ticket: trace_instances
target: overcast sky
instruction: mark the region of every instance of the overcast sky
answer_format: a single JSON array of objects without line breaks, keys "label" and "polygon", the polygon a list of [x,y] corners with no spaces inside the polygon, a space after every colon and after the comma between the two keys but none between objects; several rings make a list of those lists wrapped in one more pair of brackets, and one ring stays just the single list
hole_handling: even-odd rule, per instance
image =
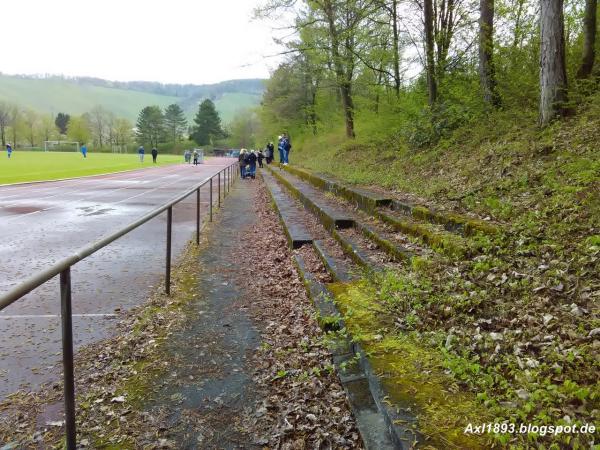
[{"label": "overcast sky", "polygon": [[264,58],[277,52],[277,47],[272,40],[271,24],[251,20],[252,10],[257,2],[253,0],[4,0],[1,4],[3,45],[0,60],[0,71],[9,74],[62,74],[72,76],[92,76],[113,80],[145,80],[169,83],[210,83],[237,78],[266,78],[277,65],[278,58]]}]

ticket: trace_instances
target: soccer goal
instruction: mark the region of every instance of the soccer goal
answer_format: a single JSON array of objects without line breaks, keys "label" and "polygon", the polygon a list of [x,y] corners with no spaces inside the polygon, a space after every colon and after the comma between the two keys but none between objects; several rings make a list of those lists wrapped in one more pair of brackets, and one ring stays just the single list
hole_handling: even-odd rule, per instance
[{"label": "soccer goal", "polygon": [[64,152],[80,152],[80,146],[79,142],[69,141],[44,141],[44,151],[49,152],[47,151]]},{"label": "soccer goal", "polygon": [[112,152],[113,153],[127,153],[128,151],[127,145],[120,145],[114,144],[111,146]]}]

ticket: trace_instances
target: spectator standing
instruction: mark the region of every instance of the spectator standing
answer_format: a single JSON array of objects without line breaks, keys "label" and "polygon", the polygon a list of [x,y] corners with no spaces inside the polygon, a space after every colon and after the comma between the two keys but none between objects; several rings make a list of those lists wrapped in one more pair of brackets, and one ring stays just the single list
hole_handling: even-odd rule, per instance
[{"label": "spectator standing", "polygon": [[143,146],[140,146],[138,149],[138,153],[140,162],[143,163],[144,158],[145,150]]},{"label": "spectator standing", "polygon": [[253,179],[255,178],[256,168],[257,157],[256,152],[253,150],[248,154],[247,159],[248,169],[247,176],[251,177]]},{"label": "spectator standing", "polygon": [[192,154],[193,158],[193,163],[194,165],[198,165],[198,156],[199,158],[198,151],[195,149],[194,149]]},{"label": "spectator standing", "polygon": [[273,142],[269,142],[266,147],[266,160],[267,164],[269,164],[273,161],[274,155],[274,146]]},{"label": "spectator standing", "polygon": [[263,160],[265,156],[261,149],[259,150],[257,154],[257,158],[258,162],[260,168],[263,168]]},{"label": "spectator standing", "polygon": [[153,163],[156,164],[157,160],[158,150],[154,147],[151,152],[153,160]]},{"label": "spectator standing", "polygon": [[246,149],[242,148],[238,157],[238,160],[240,168],[240,175],[243,180],[246,176],[246,158],[245,160],[246,154]]},{"label": "spectator standing", "polygon": [[189,149],[184,151],[184,161],[189,164],[191,160],[191,153]]},{"label": "spectator standing", "polygon": [[289,153],[291,150],[292,146],[290,142],[289,138],[285,133],[283,136],[282,148],[283,146],[283,165],[288,165],[289,161]]},{"label": "spectator standing", "polygon": [[84,158],[87,158],[87,148],[85,143],[81,146],[80,150]]},{"label": "spectator standing", "polygon": [[278,142],[279,160],[280,164],[283,164],[284,162],[284,153],[283,140],[284,142],[283,136],[279,136],[278,138]]},{"label": "spectator standing", "polygon": [[6,145],[6,147],[7,155],[10,160],[12,153],[12,151],[13,151],[11,146],[8,142]]}]

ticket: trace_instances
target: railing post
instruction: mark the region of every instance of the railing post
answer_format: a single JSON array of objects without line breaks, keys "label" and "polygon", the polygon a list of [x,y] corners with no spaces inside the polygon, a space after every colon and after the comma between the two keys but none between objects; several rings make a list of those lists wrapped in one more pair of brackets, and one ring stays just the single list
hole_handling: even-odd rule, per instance
[{"label": "railing post", "polygon": [[220,209],[221,205],[221,172],[222,171],[218,172],[218,206]]},{"label": "railing post", "polygon": [[210,199],[209,203],[210,217],[210,222],[214,221],[213,220],[213,177],[211,177],[210,180]]},{"label": "railing post", "polygon": [[66,450],[76,450],[75,398],[74,375],[73,346],[72,319],[71,278],[69,267],[60,273],[61,312],[63,357],[64,387],[65,416],[66,446]]},{"label": "railing post", "polygon": [[199,245],[200,240],[200,236],[201,210],[200,187],[199,187],[196,192],[196,244]]},{"label": "railing post", "polygon": [[167,213],[167,224],[166,247],[166,262],[165,285],[165,291],[167,295],[170,295],[171,266],[171,247],[172,225],[172,206],[169,206]]}]

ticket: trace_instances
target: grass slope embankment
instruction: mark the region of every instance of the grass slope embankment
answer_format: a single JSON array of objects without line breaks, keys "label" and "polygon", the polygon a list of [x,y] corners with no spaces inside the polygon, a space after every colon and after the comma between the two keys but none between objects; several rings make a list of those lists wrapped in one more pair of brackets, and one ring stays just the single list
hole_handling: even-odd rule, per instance
[{"label": "grass slope embankment", "polygon": [[[0,160],[0,185],[23,182],[53,180],[109,173],[150,167],[154,166],[151,155],[147,154],[142,164],[139,160],[137,154],[123,154],[89,153],[85,160],[80,153],[70,152],[31,152],[15,151],[10,159],[6,157],[5,151]],[[159,154],[156,165],[167,165],[182,162],[182,157],[175,155],[165,155]]]},{"label": "grass slope embankment", "polygon": [[[428,149],[410,149],[399,133],[377,134],[374,127],[357,130],[359,139],[347,141],[337,133],[295,140],[292,158],[308,168],[334,175],[348,181],[393,191],[400,197],[436,207],[499,221],[504,232],[496,236],[473,236],[481,253],[470,259],[450,258],[416,262],[398,271],[372,275],[364,281],[343,291],[338,298],[350,330],[370,350],[380,372],[385,373],[392,390],[391,400],[424,391],[430,381],[447,386],[449,391],[469,393],[473,407],[485,410],[482,422],[563,426],[599,423],[600,279],[600,154],[597,143],[600,120],[600,99],[598,95],[579,107],[576,115],[542,130],[536,126],[535,114],[502,110],[465,125]],[[591,448],[595,436],[573,433],[550,434],[539,429],[537,433],[487,433],[497,446],[552,448]],[[433,432],[438,427],[452,428],[458,436],[469,426],[460,411],[468,407],[461,401],[460,408],[432,397],[413,395],[421,420],[422,429]],[[443,422],[441,418],[452,418],[454,423]]]},{"label": "grass slope embankment", "polygon": [[142,109],[149,105],[156,105],[163,108],[173,103],[178,103],[181,99],[175,97],[122,89],[80,84],[58,79],[28,79],[0,75],[0,98],[23,107],[31,108],[39,112],[56,114],[61,111],[74,115],[79,115],[89,111],[96,105],[101,105],[109,111],[113,112],[116,116],[126,118],[134,122]]}]

